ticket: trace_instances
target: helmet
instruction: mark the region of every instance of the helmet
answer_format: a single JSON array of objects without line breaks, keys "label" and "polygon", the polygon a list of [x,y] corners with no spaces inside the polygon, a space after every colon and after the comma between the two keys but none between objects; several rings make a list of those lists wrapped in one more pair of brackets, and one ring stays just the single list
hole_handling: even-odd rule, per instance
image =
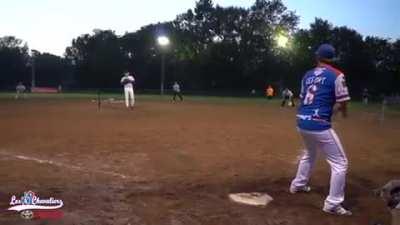
[{"label": "helmet", "polygon": [[317,57],[321,59],[332,60],[335,56],[335,48],[330,44],[321,44],[318,48],[316,52],[315,53]]}]

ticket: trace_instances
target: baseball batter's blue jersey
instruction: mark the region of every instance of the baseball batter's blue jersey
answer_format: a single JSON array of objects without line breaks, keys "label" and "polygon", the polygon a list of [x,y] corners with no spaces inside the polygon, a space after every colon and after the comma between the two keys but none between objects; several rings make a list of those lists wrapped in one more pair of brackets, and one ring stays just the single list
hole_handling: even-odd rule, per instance
[{"label": "baseball batter's blue jersey", "polygon": [[304,130],[319,131],[326,130],[331,128],[331,118],[334,104],[337,102],[341,102],[350,100],[348,89],[345,81],[344,74],[340,71],[329,65],[325,64],[322,64],[317,67],[307,72],[302,80],[302,86],[300,96],[301,102],[297,117],[297,123],[299,128]]}]

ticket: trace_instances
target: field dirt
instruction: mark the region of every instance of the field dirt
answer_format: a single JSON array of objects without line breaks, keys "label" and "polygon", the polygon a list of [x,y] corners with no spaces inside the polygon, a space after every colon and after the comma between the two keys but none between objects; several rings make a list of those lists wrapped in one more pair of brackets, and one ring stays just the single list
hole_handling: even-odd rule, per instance
[{"label": "field dirt", "polygon": [[[100,225],[104,224],[127,225],[289,225],[331,225],[335,224],[352,225],[368,225],[378,221],[389,225],[390,217],[382,200],[372,195],[372,191],[389,180],[400,177],[400,117],[388,116],[384,122],[380,123],[376,114],[359,110],[352,112],[347,120],[335,118],[334,126],[343,143],[350,162],[346,191],[346,206],[353,211],[354,217],[342,218],[324,214],[321,210],[325,196],[328,192],[330,170],[321,156],[314,171],[311,183],[313,189],[312,193],[292,195],[288,193],[289,184],[297,169],[297,160],[302,148],[302,142],[295,128],[295,108],[279,108],[278,102],[239,103],[195,101],[176,103],[165,101],[139,101],[134,110],[126,110],[122,104],[104,104],[101,110],[97,111],[97,105],[87,100],[30,100],[19,101],[0,100],[0,208],[4,209],[0,214],[0,225],[31,224]],[[64,201],[64,218],[56,221],[24,221],[15,213],[6,212],[12,195],[20,196],[27,190],[35,191],[41,198],[55,197]],[[271,204],[263,208],[242,205],[229,201],[227,194],[234,192],[254,192],[267,192],[275,199]]]}]

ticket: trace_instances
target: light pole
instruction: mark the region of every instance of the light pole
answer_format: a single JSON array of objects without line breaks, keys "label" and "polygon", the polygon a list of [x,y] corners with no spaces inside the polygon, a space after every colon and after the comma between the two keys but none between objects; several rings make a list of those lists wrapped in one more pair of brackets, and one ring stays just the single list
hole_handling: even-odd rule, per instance
[{"label": "light pole", "polygon": [[[287,60],[287,51],[290,47],[290,37],[288,33],[284,31],[279,31],[275,36],[275,40],[277,47],[277,52],[278,54],[282,54],[280,58],[280,61],[285,64],[289,64],[288,65],[283,67],[285,72],[287,72],[287,68],[290,68],[290,61]],[[280,76],[279,84],[281,92],[283,90],[285,81],[284,74],[286,73],[282,73]]]},{"label": "light pole", "polygon": [[35,57],[38,52],[35,50],[31,50],[31,55],[29,59],[31,68],[31,88],[35,88],[36,87],[35,68]]},{"label": "light pole", "polygon": [[160,83],[160,94],[163,95],[164,93],[164,89],[165,71],[165,49],[169,46],[170,42],[169,38],[166,36],[159,36],[157,39],[158,45],[160,46],[161,54],[161,66]]},{"label": "light pole", "polygon": [[161,64],[161,76],[160,81],[161,79],[160,86],[160,94],[163,95],[164,95],[164,88],[165,72],[165,53],[162,53],[161,60],[162,61]]}]

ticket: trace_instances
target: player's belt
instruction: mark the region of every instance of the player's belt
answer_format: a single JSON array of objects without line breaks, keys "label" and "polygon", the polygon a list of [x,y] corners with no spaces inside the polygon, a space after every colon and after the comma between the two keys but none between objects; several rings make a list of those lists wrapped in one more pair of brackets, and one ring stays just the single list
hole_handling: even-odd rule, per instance
[{"label": "player's belt", "polygon": [[310,115],[305,115],[297,114],[296,117],[301,120],[313,121],[322,122],[328,123],[330,122],[326,120],[319,117],[314,116]]}]

